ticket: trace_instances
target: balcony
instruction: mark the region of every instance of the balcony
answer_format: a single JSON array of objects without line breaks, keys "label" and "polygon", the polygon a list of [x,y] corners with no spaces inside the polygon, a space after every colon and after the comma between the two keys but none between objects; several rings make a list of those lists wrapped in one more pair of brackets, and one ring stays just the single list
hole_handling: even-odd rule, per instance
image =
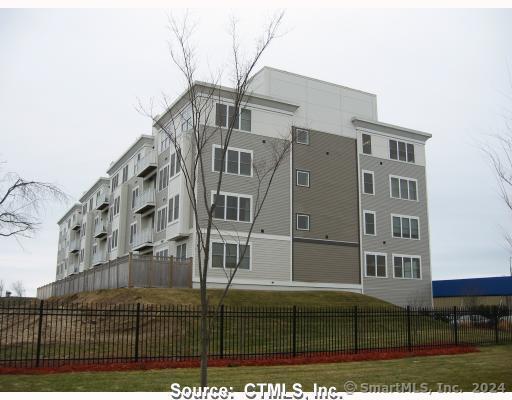
[{"label": "balcony", "polygon": [[153,229],[144,229],[134,235],[132,246],[132,251],[142,251],[150,249],[154,246],[153,241]]},{"label": "balcony", "polygon": [[[96,210],[100,211],[107,210],[109,205],[110,197],[110,196],[107,192],[106,194],[102,194],[99,198],[96,199]],[[109,189],[105,188],[104,190],[106,191]]]},{"label": "balcony", "polygon": [[71,254],[78,253],[80,250],[80,240],[78,239],[74,239],[69,242],[68,249],[69,253],[73,253]]},{"label": "balcony", "polygon": [[82,215],[78,213],[74,213],[71,219],[70,229],[76,231],[80,230],[82,221]]},{"label": "balcony", "polygon": [[96,254],[93,255],[92,260],[92,265],[95,266],[100,265],[106,262],[107,260],[106,253],[102,251],[97,251]]},{"label": "balcony", "polygon": [[94,238],[99,238],[97,239],[106,238],[107,234],[107,227],[106,223],[100,221],[100,222],[97,223],[94,230]]},{"label": "balcony", "polygon": [[137,161],[135,165],[135,173],[137,177],[145,178],[151,175],[156,172],[157,168],[157,160],[156,153],[153,149],[144,157]]},{"label": "balcony", "polygon": [[142,192],[139,196],[135,198],[134,205],[134,213],[140,214],[144,214],[151,211],[154,211],[156,205],[155,198],[155,193],[154,189],[149,189],[151,190],[146,190]]}]

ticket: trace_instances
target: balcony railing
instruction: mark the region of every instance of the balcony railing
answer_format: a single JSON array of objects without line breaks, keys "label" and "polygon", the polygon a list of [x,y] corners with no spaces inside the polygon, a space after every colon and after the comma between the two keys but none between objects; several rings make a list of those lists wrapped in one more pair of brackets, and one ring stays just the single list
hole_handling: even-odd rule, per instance
[{"label": "balcony railing", "polygon": [[132,246],[132,250],[137,251],[142,251],[153,247],[153,229],[143,229],[135,234],[133,240]]},{"label": "balcony railing", "polygon": [[148,176],[155,172],[157,168],[157,160],[156,153],[153,149],[145,156],[136,162],[135,167],[135,173],[137,177],[141,177],[143,178]]},{"label": "balcony railing", "polygon": [[103,222],[98,222],[95,226],[94,233],[94,237],[97,238],[105,238],[107,235],[107,224]]},{"label": "balcony railing", "polygon": [[71,223],[70,228],[72,230],[80,230],[82,221],[82,215],[78,213],[74,213],[71,219]]},{"label": "balcony railing", "polygon": [[80,251],[80,240],[78,239],[74,239],[69,242],[68,249],[70,253],[76,253]]},{"label": "balcony railing", "polygon": [[[110,199],[110,195],[108,193],[104,193],[106,194],[102,194],[99,198],[96,199],[96,210],[100,211],[108,209]],[[107,187],[103,190],[107,191]]]},{"label": "balcony railing", "polygon": [[96,254],[93,255],[92,260],[92,265],[94,266],[102,264],[106,262],[107,261],[106,254],[104,251],[97,251]]},{"label": "balcony railing", "polygon": [[153,188],[149,190],[145,190],[135,198],[134,205],[134,212],[141,214],[154,210],[156,204],[155,201],[155,192]]}]

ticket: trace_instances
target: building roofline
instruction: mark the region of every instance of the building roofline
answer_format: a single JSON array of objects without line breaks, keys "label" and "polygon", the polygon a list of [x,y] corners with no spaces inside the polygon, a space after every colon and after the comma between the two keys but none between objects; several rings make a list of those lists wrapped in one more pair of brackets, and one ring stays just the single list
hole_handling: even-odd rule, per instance
[{"label": "building roofline", "polygon": [[101,185],[105,184],[109,184],[110,181],[108,177],[99,177],[101,178],[97,179],[93,185],[89,187],[89,189],[85,191],[79,199],[80,203],[84,203],[85,199],[94,193]]},{"label": "building roofline", "polygon": [[154,137],[151,135],[142,135],[137,138],[119,158],[115,161],[111,163],[110,167],[106,171],[108,175],[110,175],[119,168],[122,163],[126,160],[126,156],[132,151],[136,148],[146,143],[143,142],[149,142],[147,143],[153,145]]},{"label": "building roofline", "polygon": [[308,79],[325,84],[326,84],[353,91],[376,97],[378,96],[373,93],[353,88],[343,85],[331,82],[316,78],[280,69],[273,67],[268,66],[264,66],[249,78],[249,82],[253,80],[253,78],[261,73],[266,70],[269,70],[279,72],[298,77]]},{"label": "building roofline", "polygon": [[[291,107],[296,109],[299,108],[299,105],[286,100],[270,96],[265,95],[250,91],[246,93],[247,100],[249,103],[251,99],[259,99],[263,100],[283,106]],[[188,89],[185,89],[170,105],[167,109],[158,116],[152,126],[156,126],[160,120],[164,118],[169,112],[179,104],[188,93]],[[211,83],[196,80],[194,82],[194,86],[215,89],[219,91],[224,91],[234,93],[234,89],[230,87],[220,85],[216,85]]]},{"label": "building roofline", "polygon": [[352,123],[357,127],[377,130],[384,128],[391,130],[419,136],[425,140],[432,138],[432,134],[425,132],[411,129],[378,121],[358,117],[352,118]]},{"label": "building roofline", "polygon": [[80,203],[75,203],[72,207],[68,209],[64,215],[58,220],[57,224],[59,224],[59,225],[72,214],[72,212],[78,209],[79,211],[81,208],[82,207]]}]

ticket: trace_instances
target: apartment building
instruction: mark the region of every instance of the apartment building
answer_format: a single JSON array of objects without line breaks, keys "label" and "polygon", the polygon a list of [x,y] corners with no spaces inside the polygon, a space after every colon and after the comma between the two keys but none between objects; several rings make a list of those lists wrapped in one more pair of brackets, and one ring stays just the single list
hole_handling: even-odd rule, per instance
[{"label": "apartment building", "polygon": [[[409,304],[431,306],[432,300],[425,152],[425,145],[431,134],[388,124],[378,121],[376,95],[268,67],[264,67],[251,78],[249,95],[239,113],[224,166],[219,158],[221,139],[219,127],[226,127],[233,110],[233,91],[226,87],[216,89],[215,111],[208,120],[201,121],[212,133],[207,146],[204,179],[209,201],[217,203],[208,283],[212,288],[226,283],[226,271],[239,260],[254,214],[258,196],[257,166],[263,165],[272,158],[275,143],[294,134],[293,146],[275,176],[269,195],[257,220],[242,262],[233,282],[234,287],[252,289],[299,290],[342,290],[363,293],[401,305]],[[194,228],[196,221],[189,202],[181,166],[174,148],[165,134],[157,128],[169,124],[172,117],[184,154],[190,154],[191,112],[185,93],[164,113],[153,127],[151,135],[143,135],[108,168],[106,177],[95,182],[59,222],[60,228],[57,279],[88,269],[131,252],[193,259],[193,286],[199,283],[197,262],[194,252],[197,239]],[[219,199],[214,198],[215,185],[221,168],[224,176]],[[197,222],[202,226],[206,216],[201,195]],[[197,82],[197,90],[212,89],[207,83]],[[202,178],[197,184],[201,193],[203,182]]]}]

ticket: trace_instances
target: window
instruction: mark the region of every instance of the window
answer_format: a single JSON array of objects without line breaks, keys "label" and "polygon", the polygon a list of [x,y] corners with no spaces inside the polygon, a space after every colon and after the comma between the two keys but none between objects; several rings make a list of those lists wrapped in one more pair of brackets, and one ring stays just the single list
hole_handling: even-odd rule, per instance
[{"label": "window", "polygon": [[117,173],[112,179],[111,188],[112,186],[112,191],[113,193],[118,186],[118,183],[119,177]]},{"label": "window", "polygon": [[111,247],[112,250],[117,248],[118,244],[118,229],[117,229],[112,232]]},{"label": "window", "polygon": [[216,205],[214,211],[214,218],[233,221],[246,222],[251,222],[251,198],[235,194],[219,194],[218,199],[212,192],[212,200]]},{"label": "window", "polygon": [[251,262],[250,245],[245,246],[241,244],[231,243],[222,243],[212,242],[212,262],[211,264],[212,268],[235,268],[239,262],[239,269],[250,270]]},{"label": "window", "polygon": [[390,158],[396,160],[413,163],[415,162],[414,145],[412,144],[394,140],[390,140],[389,145],[390,151],[389,149]]},{"label": "window", "polygon": [[86,222],[83,222],[82,225],[81,234],[80,232],[81,236],[81,237],[85,237],[86,233],[86,226],[87,226]]},{"label": "window", "polygon": [[173,153],[170,158],[170,177],[173,177],[175,174],[175,165],[176,157],[175,153]]},{"label": "window", "polygon": [[366,211],[365,209],[364,214],[364,234],[367,235],[376,235],[376,226],[375,215],[376,215],[374,211]]},{"label": "window", "polygon": [[393,255],[394,275],[395,278],[412,279],[421,279],[421,262],[419,256],[411,256]]},{"label": "window", "polygon": [[[217,127],[218,126],[230,128],[232,122],[233,129],[240,129],[246,131],[251,131],[251,110],[243,108],[236,112],[236,108],[233,106],[228,106],[224,104],[218,103],[216,105],[216,115],[215,119]],[[227,125],[229,120],[229,126]]]},{"label": "window", "polygon": [[98,244],[94,243],[92,249],[92,253],[94,256],[97,252],[97,245]]},{"label": "window", "polygon": [[170,223],[179,219],[179,195],[175,195],[177,196],[171,197],[169,198],[168,207],[168,222]]},{"label": "window", "polygon": [[168,257],[168,249],[162,249],[164,250],[156,251],[155,256],[158,257]]},{"label": "window", "polygon": [[363,134],[362,137],[362,141],[363,153],[366,154],[372,154],[372,149],[371,136],[367,134]]},{"label": "window", "polygon": [[390,176],[391,197],[399,199],[411,200],[418,201],[417,190],[417,181],[414,179],[407,178],[395,176]]},{"label": "window", "polygon": [[387,277],[387,273],[386,262],[387,256],[383,253],[375,253],[365,252],[365,275],[368,277]]},{"label": "window", "polygon": [[159,170],[159,181],[158,190],[160,191],[166,188],[167,188],[169,180],[169,165],[166,165],[166,166]]},{"label": "window", "polygon": [[186,243],[182,243],[184,244],[177,245],[176,250],[176,258],[179,260],[184,260],[187,258],[186,251]]},{"label": "window", "polygon": [[[169,135],[165,132],[162,132],[160,135],[160,152],[162,152],[169,148],[170,144],[170,139]],[[169,129],[168,127],[167,129]]]},{"label": "window", "polygon": [[132,191],[132,199],[131,204],[132,210],[135,206],[136,200],[138,198],[139,194],[139,187],[135,187]]},{"label": "window", "polygon": [[81,249],[80,252],[80,263],[83,263],[84,261],[85,250],[83,249]]},{"label": "window", "polygon": [[299,186],[310,187],[310,172],[308,171],[300,170],[296,170],[296,185]]},{"label": "window", "polygon": [[310,216],[306,214],[296,214],[296,229],[298,230],[302,230],[309,231],[310,229]]},{"label": "window", "polygon": [[309,145],[309,131],[302,129],[296,129],[296,142],[299,144]]},{"label": "window", "polygon": [[392,233],[393,237],[399,238],[412,239],[419,239],[419,219],[416,217],[402,216],[392,215]]},{"label": "window", "polygon": [[125,183],[128,179],[128,165],[127,165],[123,167],[122,174],[122,183]]},{"label": "window", "polygon": [[132,223],[130,226],[130,234],[129,243],[132,244],[137,233],[137,223]]},{"label": "window", "polygon": [[213,171],[218,172],[222,171],[231,174],[248,176],[252,176],[252,152],[240,149],[228,148],[224,160],[224,166],[222,162],[223,150],[222,146],[214,145],[213,148]]},{"label": "window", "polygon": [[115,216],[119,214],[120,210],[120,196],[117,196],[114,200],[113,211],[113,215]]},{"label": "window", "polygon": [[374,193],[374,173],[371,171],[364,171],[363,169],[363,193],[373,195]]},{"label": "window", "polygon": [[82,212],[84,216],[87,212],[87,204],[86,202],[83,206],[83,209]]},{"label": "window", "polygon": [[192,127],[192,118],[191,111],[192,110],[188,109],[181,114],[181,131],[184,132],[188,130]]},{"label": "window", "polygon": [[165,229],[167,221],[167,206],[164,206],[157,211],[157,226],[156,231],[159,232]]},{"label": "window", "polygon": [[89,201],[89,208],[92,212],[93,208],[93,198],[91,197]]}]

